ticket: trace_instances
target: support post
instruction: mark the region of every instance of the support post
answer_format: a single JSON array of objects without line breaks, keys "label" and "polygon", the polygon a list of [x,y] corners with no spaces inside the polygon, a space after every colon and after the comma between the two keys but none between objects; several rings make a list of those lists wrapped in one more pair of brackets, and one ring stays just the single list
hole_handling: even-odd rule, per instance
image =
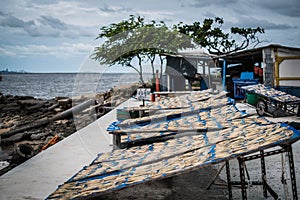
[{"label": "support post", "polygon": [[119,134],[114,133],[113,136],[113,141],[114,149],[118,149],[120,147],[121,141],[121,135]]},{"label": "support post", "polygon": [[292,148],[291,144],[287,144],[289,145],[285,148],[287,148],[288,158],[289,162],[290,174],[292,189],[293,199],[296,200],[298,199],[297,190],[296,180],[294,164]]},{"label": "support post", "polygon": [[226,89],[226,68],[227,66],[225,58],[223,61],[223,75],[222,86],[222,90],[225,91]]},{"label": "support post", "polygon": [[266,199],[267,197],[267,193],[266,178],[266,170],[265,163],[264,152],[262,149],[260,152],[261,157],[260,161],[261,159],[261,172],[263,187],[263,194]]},{"label": "support post", "polygon": [[228,190],[228,194],[229,200],[232,200],[232,191],[231,180],[230,171],[230,167],[229,160],[227,160],[225,161],[226,165],[226,170],[227,180]]},{"label": "support post", "polygon": [[246,184],[245,179],[245,171],[244,173],[245,162],[240,156],[238,159],[240,174],[241,186],[242,198],[243,200],[247,200]]}]

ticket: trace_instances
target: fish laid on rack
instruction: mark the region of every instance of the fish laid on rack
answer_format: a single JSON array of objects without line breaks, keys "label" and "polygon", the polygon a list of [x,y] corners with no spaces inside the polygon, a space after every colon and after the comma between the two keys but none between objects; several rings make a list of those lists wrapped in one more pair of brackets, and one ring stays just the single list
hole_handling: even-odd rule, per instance
[{"label": "fish laid on rack", "polygon": [[91,164],[85,167],[63,184],[46,199],[85,199],[102,195],[102,194],[138,184],[168,177],[186,172],[190,170],[196,170],[202,167],[240,156],[245,155],[276,146],[294,142],[300,139],[300,132],[285,124],[271,122],[264,118],[248,114],[237,110],[230,99],[226,98],[219,98],[215,99],[209,98],[208,100],[191,103],[189,108],[185,108],[167,113],[163,113],[146,117],[134,119],[128,119],[116,124],[117,128],[113,127],[112,132],[123,134],[121,138],[121,142],[132,142],[136,145],[138,140],[146,140],[155,137],[164,136],[168,136],[166,140],[162,142],[153,142],[146,145],[135,146],[127,149],[116,149],[111,152],[103,153],[99,154]]},{"label": "fish laid on rack", "polygon": [[[238,111],[234,105],[228,105],[221,108],[217,108],[209,110],[205,110],[186,116],[182,116],[168,120],[163,121],[159,122],[153,121],[152,123],[144,124],[140,126],[139,125],[125,126],[126,127],[121,126],[116,129],[110,131],[110,133],[115,134],[122,134],[121,142],[130,142],[135,140],[148,139],[155,137],[159,137],[172,135],[181,132],[202,132],[210,130],[217,130],[232,126],[237,123],[242,123],[246,121],[250,121],[253,119],[249,118],[250,119],[244,118],[250,116],[247,113]],[[241,122],[237,120],[241,118]]]},{"label": "fish laid on rack", "polygon": [[[172,127],[164,129],[163,128],[159,129],[151,129],[147,126],[141,129],[124,130],[120,130],[112,133],[117,134],[125,133],[121,138],[121,143],[132,142],[137,142],[143,140],[147,140],[160,137],[167,137],[181,133],[186,133],[188,132],[192,134],[201,134],[201,132],[208,133],[232,127],[233,126],[242,126],[246,124],[254,124],[265,125],[271,123],[264,118],[259,118],[256,116],[245,115],[241,115],[240,117],[233,120],[229,119],[227,120],[220,116],[219,121],[214,121],[214,118],[209,118],[207,122],[200,124],[195,124],[195,123],[188,125],[183,126],[179,125],[175,127]],[[176,123],[176,120],[173,120],[168,123],[171,124]],[[148,125],[151,126],[153,125]],[[167,126],[169,125],[164,125]]]},{"label": "fish laid on rack", "polygon": [[213,90],[206,90],[198,92],[193,92],[190,94],[186,94],[181,96],[171,97],[163,97],[160,99],[154,102],[147,107],[150,109],[170,109],[181,108],[185,108],[189,107],[191,103],[199,102],[204,101],[210,99],[217,99],[223,97],[228,93],[224,91],[222,91],[217,93],[213,93]]},{"label": "fish laid on rack", "polygon": [[195,170],[210,164],[220,162],[226,159],[235,157],[274,146],[291,139],[300,138],[300,133],[288,126],[274,123],[267,124],[269,125],[249,124],[238,127],[233,127],[210,134],[205,134],[194,136],[186,136],[170,140],[160,143],[131,148],[127,150],[117,150],[107,153],[99,154],[97,158],[92,162],[90,166],[85,167],[78,173],[61,186],[46,199],[75,199],[86,198],[96,196],[110,191],[119,189],[133,185],[167,177],[185,172],[189,170]]},{"label": "fish laid on rack", "polygon": [[158,114],[154,114],[152,115],[139,118],[127,119],[119,123],[119,126],[129,126],[147,122],[156,121],[164,121],[169,119],[173,117],[175,117],[187,115],[198,112],[201,110],[203,110],[225,106],[233,103],[231,98],[222,98],[220,99],[208,99],[207,101],[191,103],[188,108],[184,108],[176,110],[174,110],[170,112],[166,112]]},{"label": "fish laid on rack", "polygon": [[277,90],[273,88],[265,86],[261,84],[257,84],[257,85],[244,86],[241,88],[247,91],[247,92],[252,93],[258,94],[272,99],[277,101],[285,103],[292,102],[300,102],[300,98],[286,93],[282,91]]},{"label": "fish laid on rack", "polygon": [[191,92],[191,93],[173,97],[161,97],[154,102],[149,103],[142,107],[127,107],[122,110],[129,111],[146,111],[151,110],[149,111],[161,110],[180,109],[185,108],[189,108],[192,103],[194,103],[208,100],[209,99],[216,99],[220,98],[225,97],[228,92],[223,91],[219,92],[217,92],[211,89],[207,89],[209,90],[199,91],[195,91]]}]

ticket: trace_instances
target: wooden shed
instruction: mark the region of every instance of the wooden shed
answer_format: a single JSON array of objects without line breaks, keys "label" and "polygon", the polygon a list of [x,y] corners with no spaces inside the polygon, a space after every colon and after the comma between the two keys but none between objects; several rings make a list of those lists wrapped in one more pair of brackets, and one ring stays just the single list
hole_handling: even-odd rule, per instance
[{"label": "wooden shed", "polygon": [[166,65],[166,73],[168,78],[167,83],[168,87],[167,87],[169,91],[196,90],[203,90],[208,88],[212,88],[216,89],[221,87],[221,69],[215,61],[212,56],[206,53],[200,52],[185,52],[187,53],[174,54],[170,54],[166,55],[167,64]]}]

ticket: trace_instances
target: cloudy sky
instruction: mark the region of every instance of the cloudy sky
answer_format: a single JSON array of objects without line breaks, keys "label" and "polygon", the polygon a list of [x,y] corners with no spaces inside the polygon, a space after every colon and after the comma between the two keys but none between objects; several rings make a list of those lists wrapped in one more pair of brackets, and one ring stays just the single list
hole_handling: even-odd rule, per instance
[{"label": "cloudy sky", "polygon": [[112,1],[104,0],[26,0],[0,0],[0,70],[8,68],[10,70],[24,70],[30,72],[75,72],[82,71],[82,67],[88,65],[87,59],[92,52],[95,45],[100,44],[96,39],[100,27],[126,19],[132,14],[142,16],[149,20],[163,20],[169,25],[176,24],[181,21],[185,23],[191,23],[195,21],[201,21],[205,18],[220,17],[225,19],[224,29],[232,26],[249,27],[255,27],[259,26],[265,28],[266,34],[260,36],[261,40],[269,40],[263,45],[274,44],[296,47],[300,47],[300,5],[299,0],[185,0],[116,0]]}]

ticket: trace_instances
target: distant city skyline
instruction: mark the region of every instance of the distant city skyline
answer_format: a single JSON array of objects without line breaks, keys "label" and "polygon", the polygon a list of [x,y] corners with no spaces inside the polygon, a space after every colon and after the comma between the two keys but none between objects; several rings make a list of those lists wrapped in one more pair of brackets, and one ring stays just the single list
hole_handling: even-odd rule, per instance
[{"label": "distant city skyline", "polygon": [[30,0],[1,0],[0,6],[0,69],[5,68],[16,71],[23,70],[30,72],[69,72],[92,71],[100,72],[107,71],[117,72],[121,67],[106,68],[89,59],[95,46],[99,45],[99,41],[95,39],[99,33],[100,27],[126,19],[132,14],[141,16],[148,20],[163,20],[170,26],[179,22],[190,23],[197,21],[202,22],[204,18],[223,17],[225,22],[224,29],[234,26],[255,28],[259,26],[265,28],[266,33],[260,36],[261,40],[270,41],[261,45],[276,44],[300,48],[300,3],[296,0],[288,0],[284,1],[274,0],[259,1],[255,0],[232,0],[224,1],[218,0],[214,1],[208,0],[177,0],[171,1],[145,0],[139,1],[135,0],[127,1],[90,0],[86,1],[72,0],[48,0],[44,1]]}]

